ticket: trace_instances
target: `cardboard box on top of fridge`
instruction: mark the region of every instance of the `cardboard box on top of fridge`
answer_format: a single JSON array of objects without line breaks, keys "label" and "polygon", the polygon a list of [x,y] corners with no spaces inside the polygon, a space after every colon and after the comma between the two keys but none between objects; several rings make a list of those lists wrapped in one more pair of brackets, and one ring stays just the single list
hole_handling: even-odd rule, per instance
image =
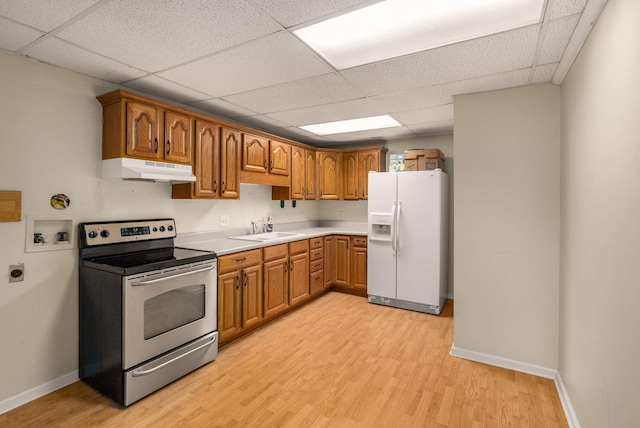
[{"label": "cardboard box on top of fridge", "polygon": [[412,149],[404,152],[405,165],[404,168],[405,171],[432,170],[438,168],[442,169],[444,164],[444,154],[438,149]]}]

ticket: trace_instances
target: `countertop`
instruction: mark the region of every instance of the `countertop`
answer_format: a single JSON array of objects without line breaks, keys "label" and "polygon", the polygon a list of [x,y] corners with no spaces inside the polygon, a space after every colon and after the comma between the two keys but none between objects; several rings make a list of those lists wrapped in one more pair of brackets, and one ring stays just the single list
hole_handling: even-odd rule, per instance
[{"label": "countertop", "polygon": [[[193,233],[177,236],[175,244],[176,246],[200,250],[215,251],[218,256],[290,242],[322,236],[333,235],[354,235],[367,236],[367,222],[328,222],[324,224],[315,225],[305,224],[276,225],[275,231],[282,232],[291,232],[303,234],[304,236],[285,237],[284,238],[260,242],[232,239],[227,236],[234,236],[234,231],[211,233]],[[240,230],[235,232],[235,236],[250,234],[245,230]],[[226,237],[220,237],[220,235],[225,233]]]}]

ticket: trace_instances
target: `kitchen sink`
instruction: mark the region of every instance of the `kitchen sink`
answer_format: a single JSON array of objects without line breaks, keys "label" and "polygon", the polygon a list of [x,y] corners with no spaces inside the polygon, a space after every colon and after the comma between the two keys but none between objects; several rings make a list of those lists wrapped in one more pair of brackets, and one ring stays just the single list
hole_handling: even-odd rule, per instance
[{"label": "kitchen sink", "polygon": [[233,236],[228,238],[229,239],[243,240],[250,241],[263,242],[300,237],[304,237],[306,235],[301,233],[285,232],[272,232],[268,233],[264,233],[248,235]]}]

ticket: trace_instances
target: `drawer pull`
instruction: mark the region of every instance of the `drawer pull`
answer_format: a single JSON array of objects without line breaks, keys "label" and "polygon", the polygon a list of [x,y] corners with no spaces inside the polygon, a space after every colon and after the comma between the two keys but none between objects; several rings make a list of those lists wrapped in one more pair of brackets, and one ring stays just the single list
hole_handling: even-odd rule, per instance
[{"label": "drawer pull", "polygon": [[246,261],[246,257],[244,257],[236,259],[236,262],[239,263]]}]

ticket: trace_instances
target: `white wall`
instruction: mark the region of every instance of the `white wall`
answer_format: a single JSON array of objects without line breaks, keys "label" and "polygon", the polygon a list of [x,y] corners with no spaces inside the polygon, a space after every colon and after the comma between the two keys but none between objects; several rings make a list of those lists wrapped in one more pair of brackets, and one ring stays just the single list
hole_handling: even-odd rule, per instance
[{"label": "white wall", "polygon": [[640,39],[640,2],[636,0],[609,0],[597,23],[562,86],[562,205],[560,327],[560,344],[559,363],[560,373],[581,427],[637,427],[640,422],[640,409],[638,402],[640,387],[640,342],[638,330],[640,323],[640,262],[640,49],[638,43]]},{"label": "white wall", "polygon": [[[240,201],[199,201],[171,200],[171,185],[164,183],[150,183],[100,179],[102,109],[95,97],[116,88],[111,84],[0,51],[0,190],[22,190],[22,221],[0,223],[0,270],[4,272],[0,279],[0,337],[2,341],[0,359],[0,401],[73,372],[77,369],[78,260],[77,249],[25,254],[26,214],[59,215],[49,204],[50,196],[63,192],[71,198],[71,206],[62,213],[74,216],[76,222],[109,219],[134,219],[165,216],[176,218],[178,233],[219,230],[219,215],[230,215],[230,227],[250,227],[250,222],[272,211],[275,224],[318,219],[317,201],[301,201],[294,210],[289,202],[283,210],[277,201],[271,201],[271,187],[256,185],[242,185]],[[8,283],[8,264],[25,263],[25,282]]]},{"label": "white wall", "polygon": [[535,85],[526,87],[476,94],[456,96],[455,102],[454,158],[456,163],[454,230],[455,315],[454,346],[461,350],[477,352],[550,369],[557,369],[558,346],[560,181],[560,88],[552,85]]}]

